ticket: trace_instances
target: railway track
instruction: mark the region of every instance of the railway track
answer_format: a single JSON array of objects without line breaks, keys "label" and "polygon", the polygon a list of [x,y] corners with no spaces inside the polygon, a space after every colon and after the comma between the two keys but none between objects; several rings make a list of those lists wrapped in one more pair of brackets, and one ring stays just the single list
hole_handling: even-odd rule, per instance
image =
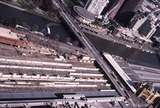
[{"label": "railway track", "polygon": [[[0,58],[0,89],[1,87],[0,94],[0,108],[13,107],[23,107],[44,106],[48,106],[52,107],[64,105],[64,103],[70,104],[77,103],[81,105],[89,105],[96,102],[102,103],[105,102],[119,102],[124,100],[124,97],[119,96],[115,89],[111,85],[109,81],[105,79],[100,69],[90,65],[91,64],[85,65],[77,62],[76,64],[69,62],[51,62],[36,60],[31,60],[12,58],[8,58]],[[83,96],[84,100],[80,97]]]},{"label": "railway track", "polygon": [[64,89],[64,88],[69,89],[78,88],[85,89],[87,88],[95,90],[108,90],[112,89],[111,84],[104,78],[102,73],[101,73],[99,68],[95,68],[94,66],[90,66],[90,64],[89,63],[89,67],[81,65],[83,63],[76,63],[76,67],[74,64],[66,62],[49,62],[37,60],[14,59],[12,58],[0,58],[0,87],[13,88],[45,88]]}]

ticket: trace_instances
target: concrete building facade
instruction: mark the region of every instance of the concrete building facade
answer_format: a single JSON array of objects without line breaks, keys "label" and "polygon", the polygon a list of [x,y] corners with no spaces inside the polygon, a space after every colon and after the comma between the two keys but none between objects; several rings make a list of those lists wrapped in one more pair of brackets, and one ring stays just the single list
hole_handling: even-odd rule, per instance
[{"label": "concrete building facade", "polygon": [[88,1],[85,7],[87,10],[88,11],[93,14],[98,16],[101,15],[101,14],[103,10],[109,2],[109,0],[88,0]]}]

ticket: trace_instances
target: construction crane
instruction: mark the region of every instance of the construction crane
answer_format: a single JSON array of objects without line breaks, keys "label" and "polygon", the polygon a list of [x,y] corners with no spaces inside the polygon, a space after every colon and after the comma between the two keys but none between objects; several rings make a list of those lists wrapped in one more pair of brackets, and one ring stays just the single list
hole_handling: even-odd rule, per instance
[{"label": "construction crane", "polygon": [[139,88],[136,93],[136,95],[144,100],[146,100],[144,101],[150,105],[148,106],[153,106],[155,108],[160,108],[160,93],[158,91],[154,91],[153,87],[152,89],[152,84],[151,84],[145,83],[147,84],[142,84]]}]

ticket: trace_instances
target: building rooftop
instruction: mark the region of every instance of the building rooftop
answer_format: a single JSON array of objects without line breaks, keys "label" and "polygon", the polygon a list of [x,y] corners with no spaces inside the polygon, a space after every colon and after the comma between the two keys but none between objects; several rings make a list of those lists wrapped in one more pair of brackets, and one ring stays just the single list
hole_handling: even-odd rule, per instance
[{"label": "building rooftop", "polygon": [[78,6],[74,6],[74,11],[81,17],[92,22],[95,20],[95,15],[89,12],[84,8]]}]

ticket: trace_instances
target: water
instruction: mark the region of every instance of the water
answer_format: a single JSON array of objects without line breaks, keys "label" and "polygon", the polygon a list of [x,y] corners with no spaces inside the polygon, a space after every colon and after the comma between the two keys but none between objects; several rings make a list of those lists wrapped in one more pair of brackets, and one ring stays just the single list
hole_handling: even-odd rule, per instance
[{"label": "water", "polygon": [[13,23],[12,24],[16,23],[20,24],[28,22],[26,23],[31,27],[35,25],[39,26],[39,28],[40,30],[44,28],[47,23],[48,23],[50,22],[46,20],[46,19],[38,17],[39,16],[36,16],[20,11],[9,7],[4,5],[0,4],[0,11],[1,15],[0,13],[1,22],[5,23],[6,24],[11,23],[9,24]]},{"label": "water", "polygon": [[[126,59],[130,62],[138,64],[160,68],[160,62],[155,54],[151,54],[142,52],[140,50],[132,49],[125,47],[125,46],[114,43],[95,36],[87,35],[91,42],[95,45],[98,50],[102,52],[107,52],[116,55],[120,56]],[[35,26],[33,25],[38,25],[40,32],[48,23],[52,22],[48,20],[38,16],[33,15],[23,12],[20,11],[0,4],[0,18],[4,20],[4,19],[10,23],[13,23],[15,20],[12,19],[18,19],[19,22],[15,22],[18,23],[24,23],[24,22],[31,27]],[[51,29],[52,33],[52,38],[56,38],[60,40],[61,41],[65,42],[68,40],[74,41],[77,39],[76,36],[74,36],[72,32],[70,32],[68,28],[64,24],[60,23],[55,23],[52,27]]]},{"label": "water", "polygon": [[106,52],[116,55],[120,56],[128,60],[129,62],[142,65],[149,66],[153,67],[160,68],[160,61],[157,56],[156,54],[152,54],[140,51],[140,50],[135,49],[126,47],[126,46],[115,43],[101,38],[90,35],[87,35],[87,36],[90,40],[95,46],[98,50],[102,52]]},{"label": "water", "polygon": [[39,16],[33,15],[26,12],[20,11],[16,9],[10,7],[2,4],[0,4],[0,21],[1,23],[9,26],[13,26],[13,27],[17,24],[19,24],[31,29],[32,31],[35,26],[36,28],[38,27],[37,31],[47,31],[46,26],[48,25],[46,24],[52,23],[52,24],[51,28],[50,26],[51,32],[50,38],[58,40],[62,42],[68,43],[66,42],[68,42],[80,47],[82,47],[81,43],[80,43],[70,30],[64,26],[63,22],[52,22],[46,19]]}]

